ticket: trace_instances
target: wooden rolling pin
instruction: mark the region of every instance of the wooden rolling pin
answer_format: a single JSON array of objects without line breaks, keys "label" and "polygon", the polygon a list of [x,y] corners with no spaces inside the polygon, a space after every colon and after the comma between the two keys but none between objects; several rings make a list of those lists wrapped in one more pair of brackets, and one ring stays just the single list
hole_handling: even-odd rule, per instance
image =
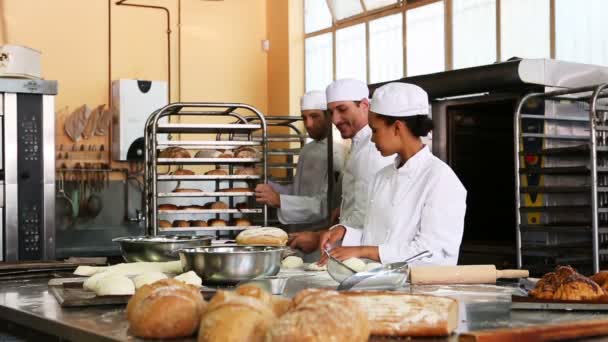
[{"label": "wooden rolling pin", "polygon": [[478,284],[482,283],[489,284],[494,284],[498,278],[524,278],[529,276],[529,271],[525,270],[497,270],[494,265],[467,265],[463,266],[412,266],[410,273],[410,278],[411,284]]}]

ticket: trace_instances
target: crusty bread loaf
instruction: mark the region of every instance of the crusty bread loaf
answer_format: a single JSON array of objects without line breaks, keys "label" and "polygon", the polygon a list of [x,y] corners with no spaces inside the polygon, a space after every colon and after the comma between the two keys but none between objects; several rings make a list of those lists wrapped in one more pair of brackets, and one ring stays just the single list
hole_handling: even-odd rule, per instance
[{"label": "crusty bread loaf", "polygon": [[236,238],[237,244],[244,245],[265,245],[282,246],[286,245],[288,238],[287,233],[279,228],[271,227],[264,227],[260,228],[257,228],[245,230],[240,233]]},{"label": "crusty bread loaf", "polygon": [[271,342],[305,341],[310,342],[324,341],[345,342],[359,342],[368,341],[370,335],[369,324],[365,313],[358,304],[346,296],[333,294],[329,295],[321,293],[310,293],[297,303],[294,309],[285,314],[271,326],[266,335],[266,341]]},{"label": "crusty bread loaf", "polygon": [[233,188],[219,189],[218,192],[253,192],[253,190],[249,188],[240,187],[238,188]]},{"label": "crusty bread loaf", "polygon": [[174,220],[173,223],[173,227],[178,227],[183,228],[188,227],[190,226],[188,222],[189,221],[181,220]]},{"label": "crusty bread loaf", "polygon": [[237,218],[235,219],[234,220],[234,226],[238,226],[243,227],[250,226],[253,224],[248,219],[242,218]]},{"label": "crusty bread loaf", "polygon": [[159,157],[164,158],[190,158],[191,156],[189,152],[185,149],[180,147],[169,147],[160,152]]},{"label": "crusty bread loaf", "polygon": [[227,226],[227,224],[225,220],[219,219],[211,219],[207,221],[209,227],[210,226]]},{"label": "crusty bread loaf", "polygon": [[238,169],[235,172],[236,175],[258,175],[258,173],[256,169],[252,167],[246,167]]},{"label": "crusty bread loaf", "polygon": [[235,293],[242,296],[246,296],[255,298],[259,300],[270,308],[273,306],[273,302],[272,295],[261,288],[257,286],[250,284],[245,284],[238,287],[235,291]]},{"label": "crusty bread loaf", "polygon": [[196,174],[192,171],[187,169],[179,169],[177,170],[172,172],[173,175],[193,175]]},{"label": "crusty bread loaf", "polygon": [[228,175],[228,172],[226,170],[222,169],[215,169],[205,172],[205,175],[219,175],[223,176]]},{"label": "crusty bread loaf", "polygon": [[170,228],[172,225],[170,221],[164,220],[159,220],[159,227],[164,228]]},{"label": "crusty bread loaf", "polygon": [[240,295],[223,291],[219,291],[210,302],[207,311],[202,315],[198,338],[198,342],[244,341],[253,342],[263,342],[269,326],[277,319],[273,312],[268,306],[258,299],[253,297]]},{"label": "crusty bread loaf", "polygon": [[272,301],[272,307],[273,311],[277,317],[280,317],[289,311],[290,307],[291,309],[292,301],[288,298],[287,298],[280,296],[273,296]]},{"label": "crusty bread loaf", "polygon": [[199,325],[200,319],[206,304],[198,288],[173,279],[164,279],[149,285],[145,285],[138,289],[128,302],[127,309],[127,318],[129,322],[131,331],[134,335],[145,338],[173,338],[190,336],[195,333]]},{"label": "crusty bread loaf", "polygon": [[172,204],[161,204],[159,205],[158,206],[158,210],[178,210],[178,207],[176,205]]},{"label": "crusty bread loaf", "polygon": [[203,191],[199,189],[189,188],[177,188],[172,191],[174,192],[180,193],[183,192],[201,192]]},{"label": "crusty bread loaf", "polygon": [[426,295],[415,295],[396,292],[380,291],[363,291],[361,292],[343,292],[342,294],[354,301],[366,312],[370,325],[371,334],[381,336],[446,336],[451,334],[456,328],[458,324],[458,302],[451,298]]}]

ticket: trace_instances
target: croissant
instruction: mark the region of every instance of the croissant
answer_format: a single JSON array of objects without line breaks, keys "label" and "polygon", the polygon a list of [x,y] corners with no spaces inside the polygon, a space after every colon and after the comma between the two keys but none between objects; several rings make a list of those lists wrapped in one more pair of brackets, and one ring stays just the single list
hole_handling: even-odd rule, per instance
[{"label": "croissant", "polygon": [[556,289],[559,287],[557,274],[554,272],[549,272],[542,277],[536,284],[535,288],[530,291],[530,295],[535,298],[542,299],[552,299],[554,295]]},{"label": "croissant", "polygon": [[604,291],[608,291],[608,271],[601,271],[596,274],[590,277],[590,279],[596,282]]},{"label": "croissant", "polygon": [[602,288],[596,283],[590,279],[579,274],[573,274],[564,281],[556,290],[552,299],[563,300],[594,300],[604,295]]}]

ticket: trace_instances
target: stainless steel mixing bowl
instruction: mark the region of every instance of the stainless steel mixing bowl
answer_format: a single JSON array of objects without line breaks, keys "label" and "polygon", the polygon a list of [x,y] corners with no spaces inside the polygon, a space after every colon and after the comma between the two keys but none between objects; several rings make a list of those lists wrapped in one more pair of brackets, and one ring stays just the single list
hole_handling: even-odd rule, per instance
[{"label": "stainless steel mixing bowl", "polygon": [[274,276],[280,271],[281,255],[284,247],[266,246],[215,246],[211,247],[205,247],[179,250],[180,259],[185,272],[192,270],[199,275],[205,284],[234,284],[261,276]]},{"label": "stainless steel mixing bowl", "polygon": [[210,246],[213,237],[209,236],[191,236],[169,235],[161,236],[139,236],[121,237],[113,239],[113,241],[119,243],[123,258],[128,262],[157,262],[174,261],[179,260],[179,256],[178,252],[180,249],[206,246]]}]

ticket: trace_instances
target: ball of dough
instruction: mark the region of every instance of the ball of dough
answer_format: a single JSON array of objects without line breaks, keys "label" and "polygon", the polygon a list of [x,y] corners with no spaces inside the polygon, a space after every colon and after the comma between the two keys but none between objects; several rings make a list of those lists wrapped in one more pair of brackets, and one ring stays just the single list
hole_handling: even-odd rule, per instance
[{"label": "ball of dough", "polygon": [[75,275],[84,276],[91,276],[97,273],[105,272],[107,267],[104,266],[100,267],[92,266],[80,265],[82,266],[78,266],[74,272]]},{"label": "ball of dough", "polygon": [[371,263],[367,263],[365,267],[365,271],[369,271],[374,269],[377,268],[382,267],[382,265],[381,263],[373,262],[369,262]]},{"label": "ball of dough", "polygon": [[201,287],[202,285],[202,280],[194,271],[190,271],[185,273],[184,273],[177,276],[173,278],[173,279],[181,281],[187,284],[193,285],[194,286]]},{"label": "ball of dough", "polygon": [[315,262],[307,265],[305,268],[308,271],[326,271],[327,269],[327,264],[323,265],[319,265],[319,264]]},{"label": "ball of dough", "polygon": [[102,273],[97,273],[93,275],[84,281],[83,286],[84,289],[92,291],[96,291],[97,285],[100,280],[113,274],[114,273],[108,272],[100,272]]},{"label": "ball of dough", "polygon": [[148,272],[139,275],[134,278],[133,281],[136,289],[139,289],[141,286],[154,283],[155,282],[162,279],[167,279],[168,277],[164,274],[160,272]]},{"label": "ball of dough", "polygon": [[96,291],[95,291],[98,296],[111,295],[132,295],[135,291],[135,287],[133,281],[126,276],[115,274],[111,275],[103,278],[98,281]]},{"label": "ball of dough", "polygon": [[361,271],[365,270],[366,265],[365,262],[358,258],[350,258],[343,261],[344,264],[352,269],[357,272],[361,272]]},{"label": "ball of dough", "polygon": [[300,267],[303,263],[303,259],[299,257],[295,256],[289,256],[282,260],[281,266],[284,268],[296,268]]}]

